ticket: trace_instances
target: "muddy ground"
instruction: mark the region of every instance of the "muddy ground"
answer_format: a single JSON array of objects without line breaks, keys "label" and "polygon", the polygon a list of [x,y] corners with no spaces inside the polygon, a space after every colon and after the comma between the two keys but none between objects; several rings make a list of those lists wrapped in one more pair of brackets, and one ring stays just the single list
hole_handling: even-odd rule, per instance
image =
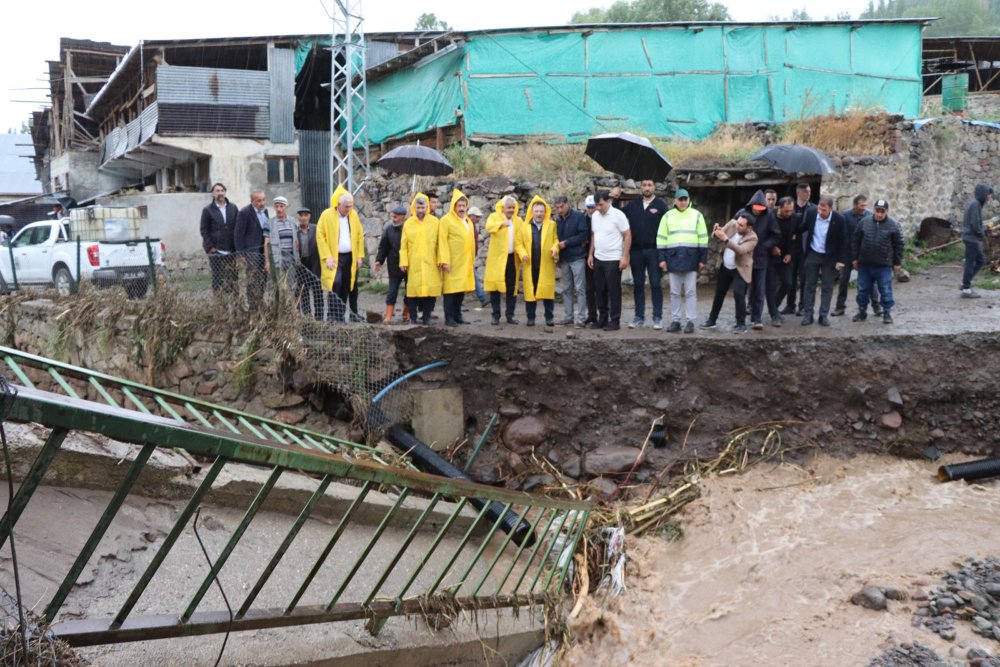
[{"label": "muddy ground", "polygon": [[[896,285],[895,325],[884,325],[879,318],[853,324],[849,316],[832,318],[832,327],[804,326],[790,316],[784,326],[737,336],[729,332],[734,320],[732,298],[725,303],[718,329],[685,335],[645,329],[605,332],[562,327],[490,326],[488,310],[467,309],[473,326],[459,328],[394,326],[391,331],[404,369],[443,359],[450,365],[427,376],[430,381],[461,385],[470,432],[480,431],[490,413],[500,411],[505,425],[526,414],[543,420],[544,440],[533,453],[546,456],[571,477],[592,476],[578,470],[578,458],[612,447],[641,447],[653,419],[662,415],[668,432],[668,446],[650,451],[647,462],[636,471],[640,481],[676,458],[686,438],[685,453],[710,456],[724,446],[729,431],[762,422],[783,421],[783,444],[790,450],[814,446],[836,455],[881,451],[914,458],[946,451],[981,456],[1000,452],[1000,417],[996,408],[1000,366],[1000,293],[988,292],[979,300],[958,299],[960,267],[942,266],[914,276],[910,282]],[[490,471],[479,470],[488,482],[510,473],[510,455],[501,447]],[[703,317],[710,305],[710,286],[699,292],[699,315]],[[623,323],[632,319],[631,296],[626,295]],[[378,309],[377,295],[365,295],[368,307]],[[505,443],[522,456],[525,448]],[[524,320],[522,303],[517,316]]]}]

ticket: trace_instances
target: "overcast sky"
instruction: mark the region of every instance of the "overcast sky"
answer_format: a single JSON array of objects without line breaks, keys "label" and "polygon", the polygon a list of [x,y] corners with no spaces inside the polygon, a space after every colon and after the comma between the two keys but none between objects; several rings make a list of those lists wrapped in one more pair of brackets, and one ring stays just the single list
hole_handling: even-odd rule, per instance
[{"label": "overcast sky", "polygon": [[[31,113],[47,102],[47,61],[59,59],[59,37],[106,41],[131,47],[142,40],[258,35],[307,34],[330,31],[330,21],[324,7],[330,8],[331,0],[288,0],[253,5],[232,0],[172,0],[166,3],[129,3],[107,0],[43,0],[39,2],[8,2],[4,11],[4,34],[0,46],[0,131],[18,127]],[[363,0],[365,31],[412,30],[420,13],[432,12],[458,30],[566,24],[574,12],[596,6],[609,6],[612,0],[509,0],[493,3],[457,3],[452,0]],[[765,21],[769,15],[788,16],[794,8],[805,8],[813,18],[833,17],[842,10],[856,17],[867,5],[867,0],[772,0],[765,2],[730,0],[725,3],[736,21]]]}]

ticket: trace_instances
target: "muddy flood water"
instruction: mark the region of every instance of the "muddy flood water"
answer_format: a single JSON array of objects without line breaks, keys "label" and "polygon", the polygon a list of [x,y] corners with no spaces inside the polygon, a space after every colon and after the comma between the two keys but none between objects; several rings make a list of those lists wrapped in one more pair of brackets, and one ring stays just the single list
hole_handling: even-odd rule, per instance
[{"label": "muddy flood water", "polygon": [[[821,455],[806,466],[759,465],[742,474],[706,480],[702,496],[683,511],[684,536],[674,543],[653,536],[628,542],[627,594],[603,606],[589,602],[574,623],[578,643],[566,655],[566,665],[749,666],[780,665],[865,666],[893,641],[918,641],[946,660],[959,652],[957,645],[980,646],[996,655],[1000,645],[972,633],[967,623],[957,623],[957,639],[950,643],[912,623],[915,601],[890,602],[888,611],[871,611],[852,604],[849,598],[867,584],[897,587],[909,593],[936,587],[944,571],[956,569],[965,558],[1000,554],[1000,481],[981,483],[940,483],[934,478],[939,463],[866,456],[844,461]],[[943,462],[958,462],[962,457],[950,457]]]}]

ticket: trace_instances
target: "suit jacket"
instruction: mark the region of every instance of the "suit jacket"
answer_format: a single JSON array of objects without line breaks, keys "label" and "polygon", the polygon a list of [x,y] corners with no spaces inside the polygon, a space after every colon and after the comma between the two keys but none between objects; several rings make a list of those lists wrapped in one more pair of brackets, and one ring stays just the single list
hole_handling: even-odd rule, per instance
[{"label": "suit jacket", "polygon": [[[310,223],[307,234],[306,247],[299,247],[299,256],[302,265],[312,273],[319,277],[321,272],[319,253],[316,235],[317,225]],[[299,225],[296,225],[295,241],[299,244]]]},{"label": "suit jacket", "polygon": [[[828,262],[846,264],[850,262],[852,240],[847,233],[847,223],[840,213],[832,211],[829,229],[827,234],[825,255]],[[805,212],[801,231],[803,258],[807,257],[814,252],[810,246],[818,215],[818,209],[811,208]]]},{"label": "suit jacket", "polygon": [[[749,225],[747,231],[738,244],[730,238],[737,233],[736,227],[738,223],[734,220],[730,220],[723,228],[724,233],[731,239],[723,246],[734,251],[736,255],[736,267],[742,279],[748,284],[752,282],[753,258],[753,253],[757,243],[757,236]],[[719,252],[717,263],[717,268],[723,266],[723,252]]]},{"label": "suit jacket", "polygon": [[226,199],[225,217],[213,201],[203,208],[200,221],[200,231],[203,242],[203,248],[207,254],[212,248],[231,253],[234,249],[234,232],[238,210],[237,206]]},{"label": "suit jacket", "polygon": [[[237,213],[234,237],[234,250],[243,252],[263,253],[264,234],[259,221],[257,212],[251,203],[244,207]],[[269,217],[266,208],[264,212],[265,217]]]}]

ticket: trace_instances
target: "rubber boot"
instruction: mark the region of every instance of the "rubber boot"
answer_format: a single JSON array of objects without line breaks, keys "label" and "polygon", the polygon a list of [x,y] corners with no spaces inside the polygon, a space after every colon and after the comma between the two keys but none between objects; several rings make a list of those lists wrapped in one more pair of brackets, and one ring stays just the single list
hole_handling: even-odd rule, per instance
[{"label": "rubber boot", "polygon": [[394,305],[386,305],[385,310],[383,321],[384,324],[390,324],[394,313]]}]

